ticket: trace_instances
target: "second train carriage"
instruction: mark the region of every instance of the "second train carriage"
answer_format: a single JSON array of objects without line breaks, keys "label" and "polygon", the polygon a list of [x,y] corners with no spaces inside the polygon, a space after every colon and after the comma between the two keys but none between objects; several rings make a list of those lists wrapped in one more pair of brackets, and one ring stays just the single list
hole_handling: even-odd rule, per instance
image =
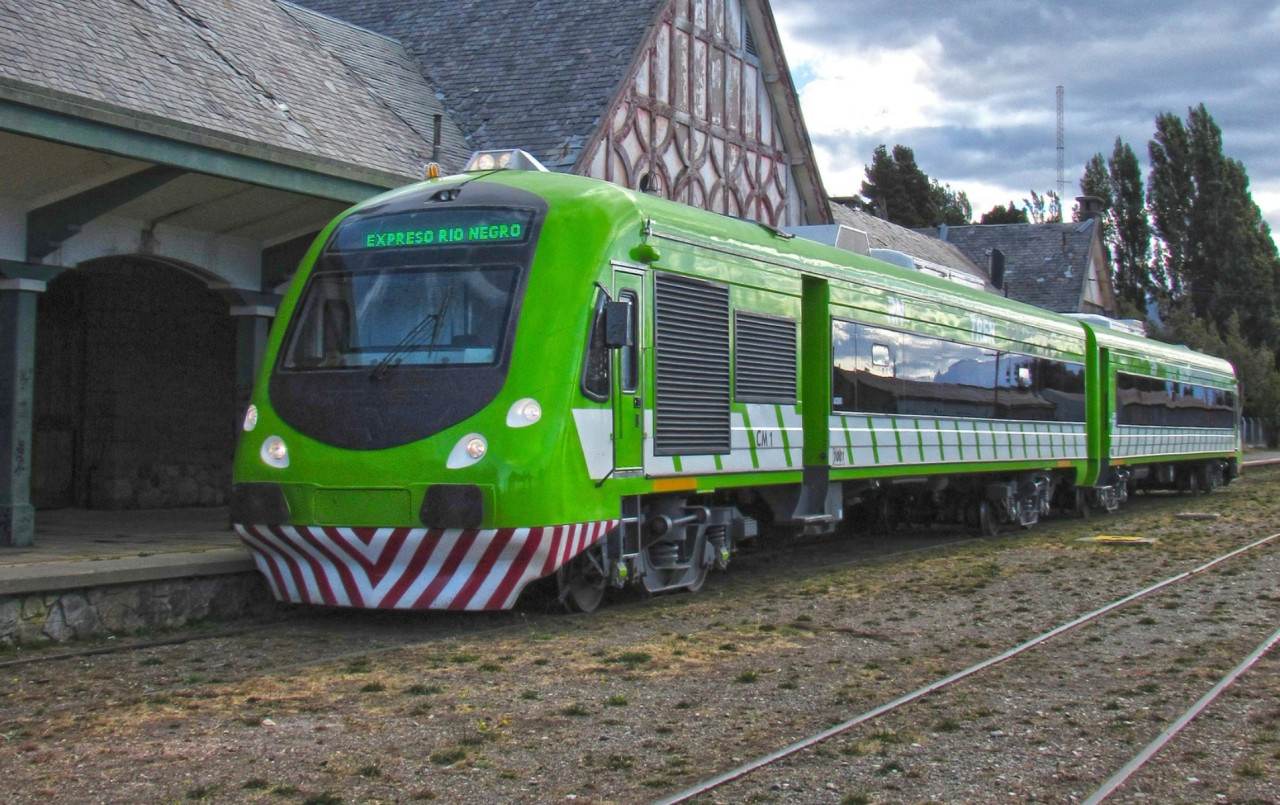
[{"label": "second train carriage", "polygon": [[594,180],[539,171],[483,170],[408,187],[362,203],[326,228],[303,261],[279,310],[237,452],[232,518],[279,599],[354,607],[508,609],[528,582],[555,575],[566,602],[590,610],[610,585],[641,584],[648,590],[695,589],[765,522],[798,531],[829,532],[846,520],[966,522],[991,534],[1003,523],[1032,524],[1053,505],[1114,508],[1133,484],[1211,486],[1234,475],[1238,446],[1234,378],[1225,362],[1093,326],[871,259]]}]

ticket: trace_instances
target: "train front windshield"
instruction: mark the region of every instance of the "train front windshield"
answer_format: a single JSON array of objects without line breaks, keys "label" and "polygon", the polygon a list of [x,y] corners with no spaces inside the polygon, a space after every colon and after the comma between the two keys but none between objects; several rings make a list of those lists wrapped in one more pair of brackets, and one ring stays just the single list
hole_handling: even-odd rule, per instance
[{"label": "train front windshield", "polygon": [[464,195],[495,200],[493,206],[440,204],[412,196],[395,199],[391,205],[354,213],[340,223],[315,263],[293,312],[270,381],[270,400],[281,417],[296,429],[328,444],[356,449],[381,449],[430,436],[478,412],[500,392],[508,372],[515,331],[543,212],[535,207],[502,205],[516,190],[473,187]]},{"label": "train front windshield", "polygon": [[403,365],[494,365],[500,358],[521,266],[512,262],[524,249],[511,250],[528,240],[532,213],[518,210],[465,208],[413,212],[349,219],[339,228],[316,267],[295,315],[279,368],[288,371],[365,367],[381,373]]}]

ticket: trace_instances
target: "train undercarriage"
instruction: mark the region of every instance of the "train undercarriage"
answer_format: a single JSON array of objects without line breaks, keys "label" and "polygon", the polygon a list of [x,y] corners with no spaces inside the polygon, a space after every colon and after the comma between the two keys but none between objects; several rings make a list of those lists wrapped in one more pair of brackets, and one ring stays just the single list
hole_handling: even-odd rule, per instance
[{"label": "train undercarriage", "polygon": [[1238,473],[1234,461],[1212,459],[1204,461],[1111,467],[1093,487],[1075,486],[1073,471],[1042,471],[1009,475],[939,476],[822,484],[815,491],[807,485],[739,490],[716,495],[635,497],[624,499],[621,521],[605,538],[561,567],[556,576],[560,600],[573,610],[596,610],[609,589],[635,588],[651,594],[680,590],[699,591],[711,570],[726,570],[735,552],[764,534],[771,536],[874,533],[944,524],[971,529],[984,536],[996,536],[1006,525],[1028,529],[1050,514],[1081,517],[1113,512],[1136,491],[1173,490],[1188,494],[1207,493],[1228,483]]}]

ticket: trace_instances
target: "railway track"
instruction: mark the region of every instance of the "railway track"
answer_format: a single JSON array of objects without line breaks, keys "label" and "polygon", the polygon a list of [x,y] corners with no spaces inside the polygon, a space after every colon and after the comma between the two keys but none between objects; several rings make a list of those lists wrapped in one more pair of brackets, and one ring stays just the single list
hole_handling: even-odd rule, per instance
[{"label": "railway track", "polygon": [[[910,772],[877,778],[875,768],[895,759],[846,753],[868,737],[855,728],[701,795],[703,800],[838,803],[853,784],[876,790],[868,802],[983,802],[998,773],[984,769],[968,795],[910,788],[931,764],[940,775],[1004,753],[1013,745],[1012,715],[978,719],[960,699],[989,680],[1005,678],[984,708],[1014,711],[1008,691],[1074,674],[1095,632],[1112,633],[1111,619],[1131,623],[1144,604],[1161,622],[1144,633],[1182,640],[1173,617],[1200,611],[1209,577],[1228,588],[1241,567],[1249,590],[1275,592],[1261,573],[1276,568],[1275,542],[1258,543],[1233,560],[1218,555],[1253,542],[1262,522],[1275,522],[1275,481],[1260,477],[1218,496],[1141,498],[1120,518],[1066,521],[992,540],[937,528],[856,541],[816,540],[742,555],[699,594],[622,602],[585,617],[529,608],[502,616],[316,611],[273,624],[31,657],[5,667],[8,684],[0,695],[0,773],[29,783],[27,802],[55,805],[93,801],[180,801],[223,785],[212,801],[277,802],[276,786],[327,801],[393,801],[429,789],[441,801],[624,803],[646,801],[724,768],[829,727],[829,714],[867,711],[997,653],[990,645],[1036,644],[1029,650],[865,722],[869,735],[916,732],[923,749],[889,746]],[[1159,728],[1133,727],[1128,755],[1100,753],[1080,777],[1095,787],[1178,715],[1162,704]],[[840,794],[806,786],[804,793],[770,790],[792,764],[831,767]],[[1070,632],[1043,640],[1052,625],[1108,605],[1110,591],[1145,589],[1161,578],[1168,582]],[[200,756],[209,769],[159,788],[152,775],[157,755]],[[1162,542],[1147,548],[1089,546],[1078,538],[1099,533],[1155,533]],[[38,779],[58,773],[58,758],[94,758],[75,767],[80,782],[42,797]],[[1225,515],[1217,524],[1175,517],[1191,506],[1235,512],[1259,502],[1258,515]],[[920,716],[968,708],[957,731],[938,734]],[[1076,748],[1073,730],[1056,724],[1036,751]],[[1214,681],[1206,676],[1178,687],[1177,703],[1194,701]],[[135,787],[111,800],[93,792],[127,776]],[[947,754],[970,737],[989,745],[959,760]],[[1235,641],[1216,675],[1215,680],[1249,650]],[[1067,801],[1062,784],[1049,783],[1052,795],[1011,801]],[[288,752],[284,769],[248,762]],[[1215,617],[1252,608],[1225,599]],[[1025,767],[1024,777],[1047,780],[1044,764]],[[1182,610],[1165,612],[1166,598],[1183,595]],[[1256,685],[1258,674],[1243,673],[1238,686]],[[269,785],[259,797],[236,787]],[[997,741],[986,736],[998,726],[1011,734]],[[1262,612],[1276,608],[1261,595]]]},{"label": "railway track", "polygon": [[[1190,580],[1248,553],[1280,543],[1280,533],[1276,533],[1216,557],[1190,570],[1171,576],[1035,636],[1011,648],[816,733],[695,784],[679,792],[656,801],[654,805],[676,805],[694,800],[759,771],[766,769],[856,728],[1009,661],[1142,599]],[[1232,684],[1280,641],[1280,630],[1273,633],[1216,684],[1173,724],[1112,776],[1086,801],[1086,805],[1096,805],[1120,788],[1188,724],[1208,707],[1221,692]]]}]

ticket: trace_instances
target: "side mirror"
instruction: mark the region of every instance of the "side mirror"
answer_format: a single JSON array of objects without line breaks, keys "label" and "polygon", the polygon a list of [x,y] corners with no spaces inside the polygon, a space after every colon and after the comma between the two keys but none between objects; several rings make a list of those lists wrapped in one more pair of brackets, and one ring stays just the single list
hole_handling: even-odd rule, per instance
[{"label": "side mirror", "polygon": [[609,301],[605,303],[604,309],[605,321],[605,338],[606,346],[610,349],[617,349],[633,345],[632,334],[634,330],[633,325],[633,308],[630,302]]}]

